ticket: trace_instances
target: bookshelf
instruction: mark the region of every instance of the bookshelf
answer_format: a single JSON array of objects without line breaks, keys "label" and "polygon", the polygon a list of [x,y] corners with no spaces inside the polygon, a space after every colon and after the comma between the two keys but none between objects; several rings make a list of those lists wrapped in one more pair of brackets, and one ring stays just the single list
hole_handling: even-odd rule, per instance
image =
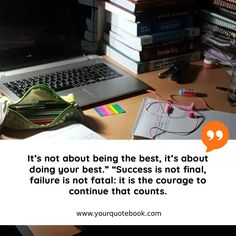
[{"label": "bookshelf", "polygon": [[216,63],[226,65],[231,67],[235,66],[236,62],[236,0],[207,0],[205,4],[201,6],[201,10],[202,28],[201,26],[203,46],[202,50],[204,57]]}]

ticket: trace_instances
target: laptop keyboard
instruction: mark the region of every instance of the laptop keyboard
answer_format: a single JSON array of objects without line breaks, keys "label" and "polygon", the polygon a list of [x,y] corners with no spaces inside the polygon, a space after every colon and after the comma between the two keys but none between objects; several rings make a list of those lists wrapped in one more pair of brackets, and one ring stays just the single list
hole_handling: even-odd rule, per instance
[{"label": "laptop keyboard", "polygon": [[107,65],[103,63],[86,66],[70,69],[55,72],[46,74],[38,75],[33,77],[25,78],[6,83],[3,84],[8,87],[11,91],[19,97],[22,97],[25,92],[32,86],[38,84],[45,84],[52,88],[53,90],[57,92],[69,89],[86,85],[116,78],[121,77],[122,75]]}]

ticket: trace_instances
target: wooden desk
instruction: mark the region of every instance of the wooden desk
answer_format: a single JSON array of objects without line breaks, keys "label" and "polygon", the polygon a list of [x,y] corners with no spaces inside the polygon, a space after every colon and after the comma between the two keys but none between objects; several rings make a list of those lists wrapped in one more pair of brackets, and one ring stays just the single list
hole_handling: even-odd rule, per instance
[{"label": "wooden desk", "polygon": [[[209,70],[204,69],[202,61],[198,61],[190,65],[188,69],[184,72],[182,84],[178,84],[169,78],[163,79],[158,78],[159,71],[152,72],[139,75],[133,74],[134,76],[143,81],[153,88],[160,95],[167,98],[171,95],[178,94],[179,88],[192,89],[196,90],[197,92],[207,94],[204,98],[213,109],[218,110],[232,112],[236,112],[236,108],[230,106],[227,100],[226,92],[218,91],[216,90],[216,86],[220,86],[227,87],[230,77],[223,67]],[[101,117],[96,113],[94,109],[83,110],[88,119],[90,128],[97,132],[107,139],[131,139],[131,131],[137,115],[142,99],[146,96],[152,96],[146,92],[141,95],[138,95],[116,101],[127,113],[105,117]],[[3,130],[1,138],[24,138],[29,136],[38,131],[29,131]],[[112,62],[112,59],[106,58]]]},{"label": "wooden desk", "polygon": [[[202,61],[197,61],[199,62],[192,63],[183,76],[183,84],[178,84],[169,78],[163,79],[158,78],[159,71],[152,72],[143,74],[138,76],[133,74],[134,76],[143,81],[156,90],[158,94],[168,99],[170,95],[177,94],[180,88],[193,89],[200,93],[206,94],[205,100],[213,109],[230,112],[236,112],[236,108],[230,106],[227,100],[226,92],[216,90],[216,86],[220,86],[227,87],[230,77],[225,70],[225,68],[217,68],[209,70],[204,69]],[[105,117],[100,117],[92,108],[83,112],[92,120],[94,125],[93,129],[103,136],[107,139],[131,139],[131,131],[137,115],[142,99],[146,96],[153,96],[148,93],[144,93],[144,94],[127,98],[127,99],[118,100],[117,103],[127,112],[123,114]]]}]

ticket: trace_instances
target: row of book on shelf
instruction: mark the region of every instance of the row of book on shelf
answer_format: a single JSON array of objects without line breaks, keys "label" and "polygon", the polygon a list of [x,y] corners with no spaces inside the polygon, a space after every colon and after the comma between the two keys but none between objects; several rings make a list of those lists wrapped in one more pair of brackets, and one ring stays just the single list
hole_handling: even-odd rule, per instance
[{"label": "row of book on shelf", "polygon": [[236,0],[207,0],[202,7],[201,16],[202,21],[202,29],[201,29],[203,37],[203,50],[202,50],[204,57],[208,59],[224,65],[232,66],[236,66]]},{"label": "row of book on shelf", "polygon": [[146,1],[134,0],[110,0],[105,2],[106,16],[106,20],[104,36],[105,46],[105,53],[124,66],[135,73],[142,73],[166,67],[172,64],[176,61],[194,61],[200,59],[200,50],[199,46],[200,36],[200,30],[199,26],[195,24],[198,9],[192,0],[150,0]]}]

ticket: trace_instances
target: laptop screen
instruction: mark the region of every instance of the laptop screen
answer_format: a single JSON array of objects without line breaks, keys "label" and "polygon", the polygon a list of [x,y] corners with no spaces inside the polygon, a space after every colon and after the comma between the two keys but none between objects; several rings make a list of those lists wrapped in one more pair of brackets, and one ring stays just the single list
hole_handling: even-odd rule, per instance
[{"label": "laptop screen", "polygon": [[26,66],[36,65],[42,63],[88,54],[97,54],[97,9],[95,0],[0,0],[0,71],[19,68]]}]

